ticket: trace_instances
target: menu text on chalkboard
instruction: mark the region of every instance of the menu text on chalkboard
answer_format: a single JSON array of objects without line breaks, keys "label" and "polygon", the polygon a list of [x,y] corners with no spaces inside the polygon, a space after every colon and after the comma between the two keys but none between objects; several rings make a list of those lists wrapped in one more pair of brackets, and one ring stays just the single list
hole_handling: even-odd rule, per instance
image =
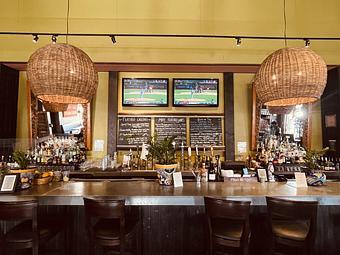
[{"label": "menu text on chalkboard", "polygon": [[190,119],[190,142],[191,146],[196,146],[194,145],[203,146],[222,146],[222,122],[221,118],[201,117],[193,117],[191,118]]},{"label": "menu text on chalkboard", "polygon": [[117,144],[120,145],[142,145],[143,143],[147,143],[147,142],[151,135],[151,118],[149,117],[119,117],[118,135],[117,140]]},{"label": "menu text on chalkboard", "polygon": [[184,117],[155,117],[155,132],[157,133],[158,139],[158,140],[162,140],[166,137],[176,136],[175,140],[177,144],[181,144],[183,142],[184,145],[186,145],[186,118]]}]

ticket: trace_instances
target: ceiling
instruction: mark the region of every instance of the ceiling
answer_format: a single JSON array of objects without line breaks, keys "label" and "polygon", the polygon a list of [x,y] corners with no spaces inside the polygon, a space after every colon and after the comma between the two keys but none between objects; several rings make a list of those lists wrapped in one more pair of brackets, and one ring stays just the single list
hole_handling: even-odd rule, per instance
[{"label": "ceiling", "polygon": [[[283,36],[284,27],[283,16],[283,0],[179,0],[69,0],[69,33],[102,33],[185,34],[236,35],[261,36]],[[237,48],[234,39],[180,38],[157,38],[117,37],[117,43],[113,45],[109,37],[69,37],[69,42],[85,51],[95,62],[108,63],[177,63],[184,64],[188,63],[197,64],[260,64],[266,56],[275,50],[284,47],[284,42],[276,40],[242,40],[242,46]],[[0,31],[65,33],[67,16],[67,0],[57,1],[35,0],[1,0],[0,17]],[[340,33],[340,16],[337,12],[340,8],[340,0],[286,0],[287,22],[287,36],[294,37],[338,37]],[[38,48],[50,43],[50,37],[41,35],[37,44],[32,43],[32,36],[16,36],[0,35],[0,62],[26,62],[31,54]],[[328,65],[340,65],[340,41],[311,41],[311,48],[323,57]],[[304,46],[304,41],[288,41],[288,46]],[[58,42],[66,42],[64,37],[58,39]]]}]

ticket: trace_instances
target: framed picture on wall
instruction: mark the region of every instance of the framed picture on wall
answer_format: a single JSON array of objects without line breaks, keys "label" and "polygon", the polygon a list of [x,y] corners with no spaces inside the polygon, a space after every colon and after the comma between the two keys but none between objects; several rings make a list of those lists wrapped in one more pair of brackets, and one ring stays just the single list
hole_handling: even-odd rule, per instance
[{"label": "framed picture on wall", "polygon": [[164,106],[164,107],[168,106],[168,100],[169,96],[168,95],[169,79],[165,78],[122,78],[122,102],[123,106],[138,106],[142,107],[147,106],[158,106],[156,107]]},{"label": "framed picture on wall", "polygon": [[0,185],[0,192],[3,193],[10,193],[15,191],[19,179],[19,175],[17,174],[5,174],[2,179]]}]

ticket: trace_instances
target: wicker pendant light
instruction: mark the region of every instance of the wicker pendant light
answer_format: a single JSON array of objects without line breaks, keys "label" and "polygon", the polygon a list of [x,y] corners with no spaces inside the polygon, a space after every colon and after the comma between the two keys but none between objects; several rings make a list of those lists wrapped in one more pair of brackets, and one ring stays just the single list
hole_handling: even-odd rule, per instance
[{"label": "wicker pendant light", "polygon": [[283,48],[273,53],[266,58],[261,65],[259,70],[256,75],[255,80],[256,91],[258,97],[261,102],[268,106],[282,106],[302,104],[317,101],[322,94],[326,85],[327,77],[327,67],[323,59],[310,49],[306,48]]},{"label": "wicker pendant light", "polygon": [[68,104],[52,103],[51,102],[43,101],[42,103],[45,109],[45,111],[50,112],[65,112],[67,110],[68,106]]},{"label": "wicker pendant light", "polygon": [[258,97],[261,102],[268,106],[282,106],[302,104],[317,101],[322,94],[326,85],[327,77],[327,67],[323,59],[310,49],[306,48],[283,48],[273,53],[266,58],[261,65],[259,70],[256,75],[255,80],[256,91]]},{"label": "wicker pendant light", "polygon": [[294,107],[295,106],[268,106],[268,109],[271,114],[276,114],[280,115],[289,114],[291,113]]},{"label": "wicker pendant light", "polygon": [[27,69],[27,74],[33,94],[40,100],[45,101],[65,104],[80,103],[85,103],[89,102],[96,92],[98,80],[97,73],[91,60],[86,53],[70,44],[60,44],[49,44],[39,49],[32,54],[28,62]]}]

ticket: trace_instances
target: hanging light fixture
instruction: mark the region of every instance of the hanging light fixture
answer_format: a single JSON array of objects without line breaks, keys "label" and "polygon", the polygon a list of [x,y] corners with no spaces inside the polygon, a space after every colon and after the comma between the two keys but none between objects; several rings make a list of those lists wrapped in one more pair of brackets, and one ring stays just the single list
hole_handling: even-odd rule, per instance
[{"label": "hanging light fixture", "polygon": [[[263,62],[255,77],[255,86],[258,98],[264,104],[268,106],[281,106],[294,105],[313,102],[320,98],[326,85],[327,77],[327,68],[326,64],[322,58],[314,52],[308,48],[288,48],[286,40],[285,41],[285,48],[280,49],[269,55]],[[284,36],[286,39],[286,29],[285,0],[284,3]]]},{"label": "hanging light fixture", "polygon": [[292,111],[294,107],[295,106],[268,106],[268,109],[271,114],[275,114],[279,115],[290,114]]},{"label": "hanging light fixture", "polygon": [[45,111],[50,112],[65,112],[67,110],[68,106],[68,104],[53,103],[45,101],[42,102],[42,103],[44,107]]},{"label": "hanging light fixture", "polygon": [[[55,103],[67,104],[86,103],[90,101],[96,92],[98,81],[98,75],[90,58],[85,52],[74,46],[62,43],[56,43],[47,45],[37,50],[30,57],[27,66],[27,76],[33,93],[39,100]],[[67,21],[67,35],[68,33],[69,5],[69,1],[68,0]],[[68,42],[68,38],[66,35],[66,42]]]}]

